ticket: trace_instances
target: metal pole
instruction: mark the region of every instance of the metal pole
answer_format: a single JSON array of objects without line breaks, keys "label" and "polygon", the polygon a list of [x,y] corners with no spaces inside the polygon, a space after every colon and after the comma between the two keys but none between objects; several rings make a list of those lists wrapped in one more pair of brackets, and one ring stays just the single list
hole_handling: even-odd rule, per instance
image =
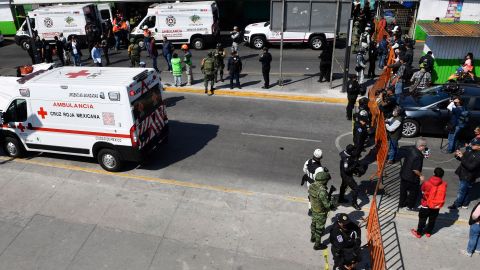
[{"label": "metal pole", "polygon": [[334,37],[332,51],[332,58],[331,63],[332,66],[330,74],[330,83],[329,83],[331,90],[333,87],[333,81],[332,83],[333,75],[333,65],[335,57],[335,51],[336,41],[338,29],[339,14],[340,8],[339,10],[340,4],[340,0],[337,0],[336,13],[335,19],[336,18],[335,22],[334,33]]},{"label": "metal pole", "polygon": [[350,59],[351,51],[352,39],[353,19],[349,19],[348,28],[347,46],[345,51],[344,68],[343,81],[342,88],[342,92],[346,92],[349,73]]},{"label": "metal pole", "polygon": [[281,86],[283,86],[283,56],[284,30],[285,11],[285,0],[282,0],[282,14],[281,25],[281,29],[280,52],[280,59],[279,70],[280,76],[278,81],[278,85]]}]

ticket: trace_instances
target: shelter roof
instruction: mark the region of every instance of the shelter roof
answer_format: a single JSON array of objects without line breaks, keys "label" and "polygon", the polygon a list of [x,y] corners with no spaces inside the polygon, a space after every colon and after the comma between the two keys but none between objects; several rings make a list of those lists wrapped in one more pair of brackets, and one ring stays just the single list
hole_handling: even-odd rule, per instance
[{"label": "shelter roof", "polygon": [[480,37],[480,24],[473,24],[451,23],[445,23],[441,22],[437,23],[431,22],[421,22],[417,24],[425,31],[428,36],[451,37]]}]

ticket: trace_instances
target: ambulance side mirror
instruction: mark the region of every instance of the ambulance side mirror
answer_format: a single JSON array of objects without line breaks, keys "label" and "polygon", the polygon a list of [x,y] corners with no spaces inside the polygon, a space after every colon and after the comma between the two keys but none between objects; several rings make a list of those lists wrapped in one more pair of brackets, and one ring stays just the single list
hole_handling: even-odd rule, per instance
[{"label": "ambulance side mirror", "polygon": [[0,112],[0,125],[4,123],[4,113],[1,109]]}]

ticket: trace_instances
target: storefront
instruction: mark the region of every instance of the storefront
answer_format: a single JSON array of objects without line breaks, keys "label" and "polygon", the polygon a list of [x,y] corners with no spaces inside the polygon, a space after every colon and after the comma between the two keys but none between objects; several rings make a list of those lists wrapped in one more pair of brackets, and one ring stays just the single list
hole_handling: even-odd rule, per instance
[{"label": "storefront", "polygon": [[[474,59],[480,57],[480,25],[473,24],[444,23],[440,22],[436,23],[432,22],[424,23],[417,24],[426,35],[426,39],[423,52],[425,55],[428,51],[432,51],[434,59],[434,71],[432,75],[432,82],[438,84],[445,83],[450,75],[454,73],[458,67],[462,65],[466,54],[470,52],[473,53]],[[473,71],[477,77],[480,76],[480,68],[476,67]],[[480,65],[480,61],[475,61],[474,66]]]},{"label": "storefront", "polygon": [[395,25],[399,25],[402,30],[402,34],[412,36],[414,35],[415,27],[415,20],[419,4],[419,0],[406,1],[398,0],[378,0],[377,13],[380,17],[384,17],[388,24],[395,22]]}]

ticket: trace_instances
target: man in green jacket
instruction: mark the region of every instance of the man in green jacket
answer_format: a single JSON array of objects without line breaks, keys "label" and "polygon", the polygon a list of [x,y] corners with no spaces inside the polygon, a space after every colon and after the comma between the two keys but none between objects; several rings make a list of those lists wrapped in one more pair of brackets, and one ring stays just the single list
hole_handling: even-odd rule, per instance
[{"label": "man in green jacket", "polygon": [[327,219],[328,213],[332,207],[332,204],[328,194],[327,187],[327,183],[332,178],[325,167],[323,172],[318,172],[315,176],[315,182],[311,184],[308,191],[311,204],[312,213],[311,234],[311,242],[315,243],[313,250],[322,250],[327,248],[326,244],[322,244],[321,238],[325,230],[325,224]]}]

